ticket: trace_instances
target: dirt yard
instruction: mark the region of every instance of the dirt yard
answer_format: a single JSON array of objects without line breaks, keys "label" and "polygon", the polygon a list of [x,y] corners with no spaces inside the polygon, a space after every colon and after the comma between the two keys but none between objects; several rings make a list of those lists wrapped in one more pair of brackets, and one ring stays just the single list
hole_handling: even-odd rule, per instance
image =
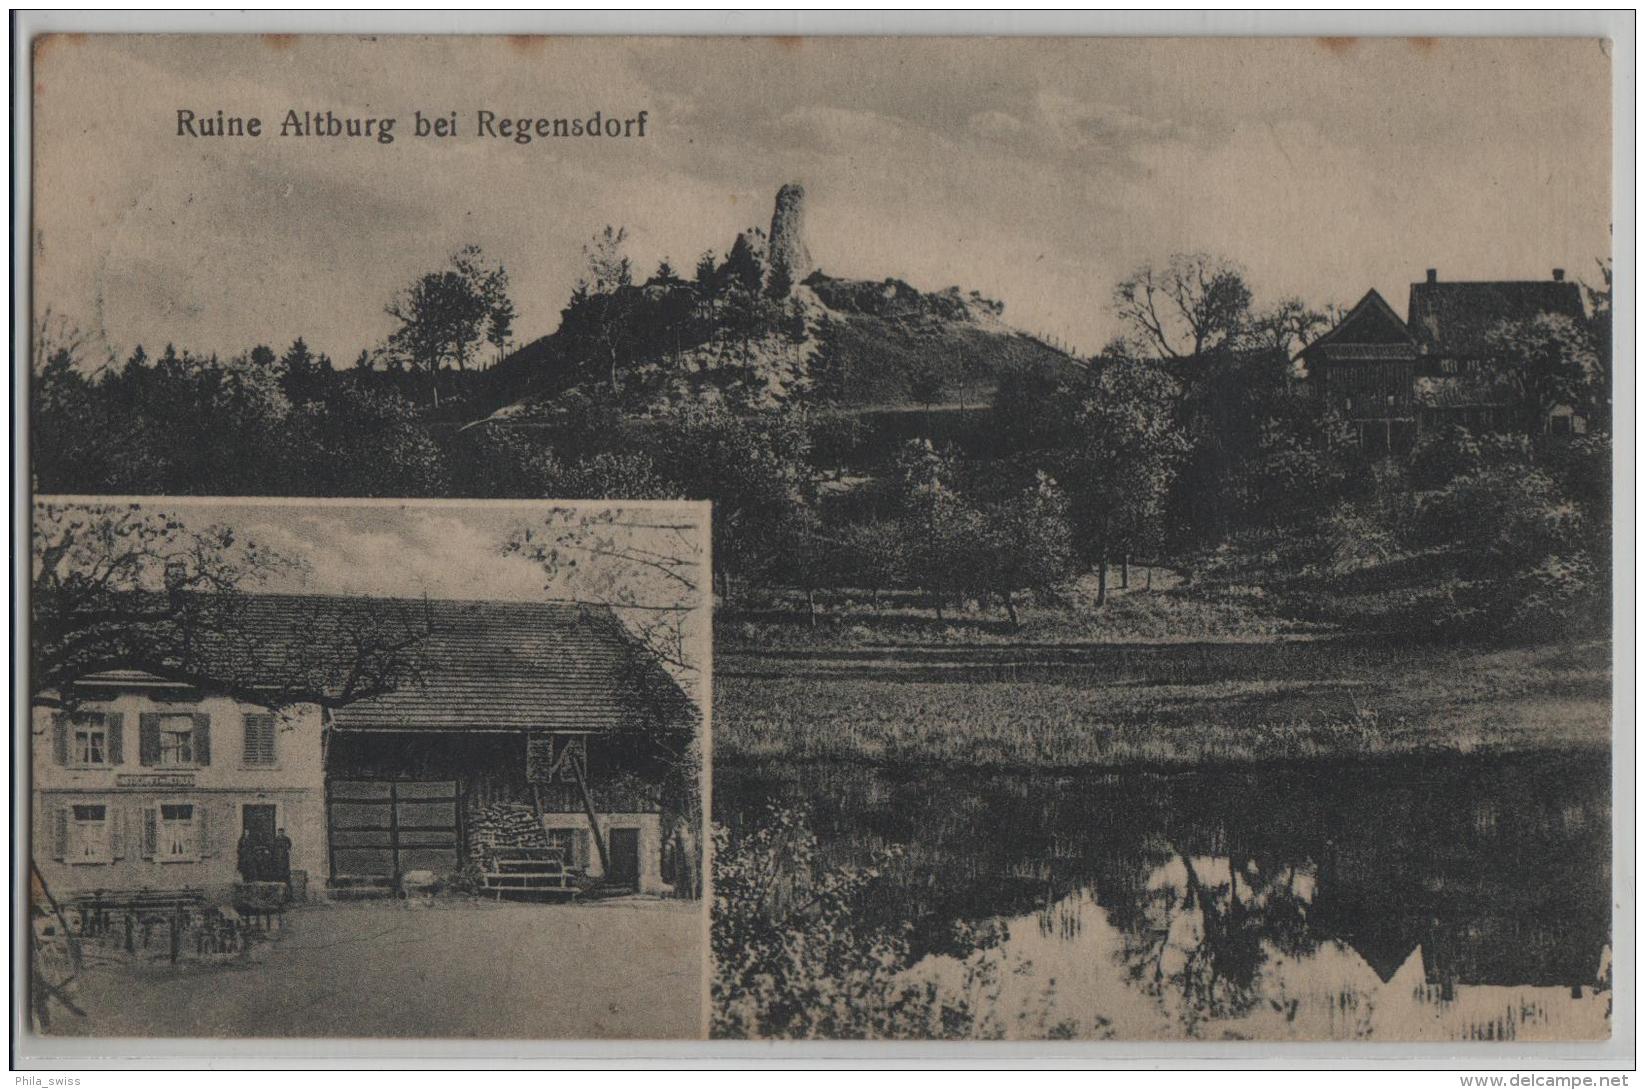
[{"label": "dirt yard", "polygon": [[630,900],[576,906],[454,900],[353,902],[306,907],[289,914],[284,930],[245,957],[218,964],[123,963],[98,957],[74,988],[87,1018],[58,1013],[53,1032],[79,1036],[554,1038],[694,1038],[701,1034],[703,931],[701,902]]}]

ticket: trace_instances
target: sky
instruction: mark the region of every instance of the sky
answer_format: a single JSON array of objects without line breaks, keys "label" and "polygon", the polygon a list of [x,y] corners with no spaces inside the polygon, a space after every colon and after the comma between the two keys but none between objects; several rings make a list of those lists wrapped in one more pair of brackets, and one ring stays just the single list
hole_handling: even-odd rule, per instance
[{"label": "sky", "polygon": [[[768,225],[776,189],[789,180],[806,185],[809,249],[826,273],[979,291],[1004,302],[1006,321],[1093,352],[1116,333],[1112,286],[1136,266],[1183,250],[1219,253],[1244,267],[1260,303],[1296,294],[1315,305],[1352,303],[1374,286],[1402,313],[1409,284],[1435,266],[1443,279],[1546,279],[1554,266],[1593,282],[1596,259],[1610,254],[1610,54],[1597,39],[729,39],[106,37],[47,38],[35,54],[34,302],[114,356],[167,344],[226,355],[299,337],[344,364],[393,328],[382,309],[398,289],[471,243],[510,271],[521,343],[550,332],[583,265],[582,245],[606,223],[629,228],[629,252],[643,275],[665,256],[686,271],[704,249],[723,253],[741,228]],[[505,117],[649,116],[646,138],[512,142],[473,134],[480,109]],[[396,119],[395,142],[272,136],[288,109]],[[263,118],[262,138],[176,136],[177,109]],[[458,117],[458,137],[416,139],[411,131],[414,113]]]}]

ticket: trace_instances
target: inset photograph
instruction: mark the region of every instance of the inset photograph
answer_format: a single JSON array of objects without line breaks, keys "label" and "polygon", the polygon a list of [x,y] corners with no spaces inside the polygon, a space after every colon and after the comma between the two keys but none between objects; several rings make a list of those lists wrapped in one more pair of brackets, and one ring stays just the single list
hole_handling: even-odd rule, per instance
[{"label": "inset photograph", "polygon": [[33,507],[31,618],[31,1015],[38,1033],[101,1037],[697,1038],[703,1033],[706,919],[703,895],[705,703],[709,666],[707,503],[42,500]]}]

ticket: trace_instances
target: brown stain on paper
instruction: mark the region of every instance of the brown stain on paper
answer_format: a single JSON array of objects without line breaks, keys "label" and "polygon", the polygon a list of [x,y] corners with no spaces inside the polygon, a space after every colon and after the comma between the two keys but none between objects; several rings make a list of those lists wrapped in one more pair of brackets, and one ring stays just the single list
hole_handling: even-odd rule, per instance
[{"label": "brown stain on paper", "polygon": [[522,55],[533,56],[541,54],[544,50],[549,40],[549,35],[509,35],[506,40],[511,48]]},{"label": "brown stain on paper", "polygon": [[1354,37],[1319,37],[1315,39],[1316,43],[1333,55],[1342,56],[1351,51],[1358,44],[1358,39]]},{"label": "brown stain on paper", "polygon": [[33,57],[35,64],[41,63],[60,43],[77,47],[84,44],[87,35],[82,33],[54,32],[40,35],[35,41],[33,47]]},{"label": "brown stain on paper", "polygon": [[265,46],[279,53],[293,49],[297,42],[297,36],[292,34],[265,34],[261,36]]}]

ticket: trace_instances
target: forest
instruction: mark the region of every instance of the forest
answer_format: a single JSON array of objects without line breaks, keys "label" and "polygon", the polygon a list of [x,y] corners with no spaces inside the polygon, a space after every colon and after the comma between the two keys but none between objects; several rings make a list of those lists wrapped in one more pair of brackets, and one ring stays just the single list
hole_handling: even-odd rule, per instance
[{"label": "forest", "polygon": [[723,607],[792,604],[808,627],[829,623],[831,605],[866,595],[870,618],[887,602],[914,606],[943,626],[955,612],[994,613],[1018,630],[1024,603],[1056,607],[1073,581],[1094,577],[1096,607],[1135,565],[1260,586],[1291,616],[1448,638],[1527,639],[1604,623],[1609,595],[1609,285],[1589,291],[1590,322],[1499,329],[1502,363],[1527,401],[1573,404],[1589,423],[1584,435],[1550,435],[1537,412],[1513,414],[1519,430],[1427,429],[1409,453],[1371,459],[1300,374],[1294,355],[1333,315],[1294,298],[1261,310],[1238,264],[1212,255],[1176,255],[1115,285],[1111,301],[1126,331],[1092,358],[1061,352],[999,325],[1000,305],[976,296],[811,276],[797,286],[751,228],[720,258],[706,252],[688,280],[667,262],[638,283],[619,228],[606,228],[585,247],[587,266],[550,337],[516,347],[507,271],[470,246],[384,303],[394,332],[343,367],[297,340],[280,350],[259,344],[229,358],[174,347],[96,361],[71,326],[48,315],[35,330],[31,430],[35,489],[47,493],[712,499],[716,580]]}]

